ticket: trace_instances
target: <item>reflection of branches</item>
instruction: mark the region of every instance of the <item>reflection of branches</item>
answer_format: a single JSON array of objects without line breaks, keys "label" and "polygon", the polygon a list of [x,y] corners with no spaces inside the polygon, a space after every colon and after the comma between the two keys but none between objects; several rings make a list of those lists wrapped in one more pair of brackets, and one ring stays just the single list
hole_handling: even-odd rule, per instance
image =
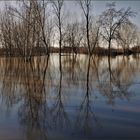
[{"label": "reflection of branches", "polygon": [[[45,140],[47,139],[46,132],[46,125],[48,125],[46,119],[46,113],[48,110],[46,102],[45,80],[47,68],[48,66],[48,57],[46,62],[42,65],[41,60],[37,60],[34,64],[33,61],[30,63],[25,62],[22,58],[7,58],[2,60],[3,62],[3,71],[2,76],[3,80],[2,89],[2,96],[3,100],[8,108],[13,106],[13,105],[18,103],[20,100],[20,107],[18,111],[19,119],[21,124],[25,127],[27,136],[27,139],[31,140],[32,139],[40,139]],[[36,67],[35,63],[38,61],[40,65]],[[44,67],[39,66],[41,65]]]},{"label": "reflection of branches", "polygon": [[80,67],[80,59],[79,61],[77,57],[74,57],[70,55],[70,56],[63,57],[63,64],[62,62],[63,66],[63,70],[65,73],[64,74],[67,81],[68,87],[72,82],[74,86],[78,86],[78,82],[80,81],[79,78],[79,74],[80,76],[79,72],[81,68]]},{"label": "reflection of branches", "polygon": [[[31,63],[27,62],[19,58],[1,59],[0,62],[3,67],[1,67],[0,71],[3,75],[0,77],[3,81],[2,85],[2,93],[1,95],[3,100],[9,107],[19,102],[19,108],[18,112],[20,123],[25,129],[26,134],[28,139],[47,139],[49,130],[51,130],[47,128],[51,128],[54,130],[64,128],[61,130],[67,129],[68,131],[75,128],[69,128],[74,125],[72,123],[76,115],[76,127],[85,134],[89,136],[92,135],[93,129],[101,126],[100,121],[98,117],[94,112],[93,103],[96,99],[96,93],[93,87],[96,87],[100,94],[106,97],[110,104],[114,104],[117,98],[124,99],[129,99],[132,95],[128,92],[132,82],[132,78],[136,73],[139,64],[138,60],[129,61],[133,59],[127,59],[120,57],[113,59],[108,63],[108,59],[94,56],[90,58],[84,57],[83,56],[81,60],[79,56],[74,62],[69,62],[70,58],[64,58],[63,65],[63,76],[61,71],[58,84],[57,91],[51,92],[53,88],[56,78],[57,80],[57,75],[55,75],[53,70],[56,70],[55,63],[50,65],[48,58],[46,59],[36,57],[31,59]],[[80,96],[77,87],[81,91],[85,85],[86,89],[77,112],[73,106],[72,108],[75,113],[74,115],[73,112],[69,118],[66,105],[71,105],[71,101],[74,95],[74,104],[76,96],[76,102],[78,96],[78,104]],[[77,91],[72,94],[67,94],[70,99],[69,101],[64,99],[63,88],[67,86],[69,85],[65,91]],[[77,75],[76,79],[71,75]],[[109,74],[112,78],[108,78]],[[49,94],[52,98],[48,98]],[[85,72],[85,67],[87,69]],[[53,73],[54,77],[52,78]],[[50,90],[51,96],[49,93]],[[50,83],[50,81],[54,83]]]},{"label": "reflection of branches", "polygon": [[19,113],[20,123],[24,126],[25,126],[27,134],[30,138],[34,139],[38,139],[37,137],[35,138],[34,137],[34,131],[38,132],[39,133],[35,135],[41,135],[39,136],[38,137],[42,136],[44,140],[47,139],[46,131],[45,130],[45,125],[47,125],[42,123],[45,122],[46,116],[46,110],[45,105],[47,104],[43,103],[40,103],[29,95],[28,96],[28,100],[27,98],[24,102],[24,105],[19,109]]},{"label": "reflection of branches", "polygon": [[83,101],[82,102],[79,109],[79,113],[77,118],[76,125],[78,128],[82,129],[83,132],[88,135],[88,134],[92,134],[93,132],[93,128],[95,125],[93,124],[93,120],[94,121],[96,125],[100,126],[100,125],[99,121],[97,117],[93,111],[92,107],[91,106],[90,96],[89,96],[87,92],[86,94]]},{"label": "reflection of branches", "polygon": [[[123,57],[122,62],[119,62],[118,60],[117,66],[114,68],[111,67],[111,63],[112,64],[110,60],[112,58],[108,58],[108,67],[109,77],[109,81],[103,81],[105,82],[99,81],[99,86],[101,93],[109,99],[109,103],[113,105],[116,98],[124,99],[122,98],[130,99],[128,98],[132,95],[131,94],[128,90],[128,89],[130,86],[131,85],[130,80],[131,75],[130,74],[134,74],[134,71],[133,69],[135,69],[133,64],[133,67],[130,67],[129,64],[131,62],[127,62],[127,64],[125,60]],[[130,78],[126,80],[125,79],[125,84],[122,78]],[[129,73],[128,72],[129,71],[131,70],[132,69],[133,73]],[[127,73],[128,73],[128,74],[130,76],[126,76],[126,72]],[[125,75],[125,77],[123,77],[123,76],[123,71]],[[129,65],[129,69],[128,67]]]},{"label": "reflection of branches", "polygon": [[[19,118],[20,122],[26,129],[28,139],[38,139],[42,138],[42,140],[44,140],[47,138],[46,133],[46,126],[50,127],[49,126],[48,119],[47,121],[46,115],[49,110],[47,106],[46,97],[46,76],[48,65],[49,58],[45,59],[45,63],[41,63],[43,58],[36,58],[34,59],[29,63],[25,61],[21,58],[11,58],[9,59],[7,58],[3,60],[3,73],[2,96],[3,100],[6,103],[7,107],[12,107],[12,105],[17,104],[20,100],[20,107],[18,111]],[[49,92],[49,87],[48,90]]]},{"label": "reflection of branches", "polygon": [[[31,137],[33,137],[32,134],[34,130],[39,130],[39,135],[41,135],[42,139],[47,139],[47,136],[45,131],[44,130],[46,127],[46,123],[47,123],[46,119],[46,115],[47,107],[46,101],[45,84],[45,78],[46,72],[48,65],[48,59],[42,76],[40,75],[40,71],[41,69],[38,67],[36,67],[40,69],[37,69],[38,72],[36,74],[36,72],[33,68],[32,62],[30,65],[30,63],[26,65],[25,70],[24,77],[25,75],[25,87],[24,87],[26,92],[23,105],[20,109],[19,112],[20,122],[26,126],[27,126],[27,132],[29,131],[30,138]],[[31,73],[28,72],[31,71]],[[43,77],[43,79],[41,78]]]},{"label": "reflection of branches", "polygon": [[97,125],[100,126],[99,119],[98,121],[97,117],[93,111],[90,99],[91,99],[90,89],[89,85],[90,79],[89,80],[90,76],[89,78],[90,72],[90,65],[91,57],[89,57],[88,62],[87,74],[86,77],[87,75],[86,79],[87,77],[86,84],[86,94],[81,104],[79,109],[79,113],[77,119],[77,124],[76,124],[78,128],[83,129],[82,131],[84,131],[84,133],[88,135],[88,134],[92,134],[93,126],[94,126],[93,123],[93,119],[95,123],[96,122]]},{"label": "reflection of branches", "polygon": [[[2,82],[3,80],[2,88],[1,90],[2,96],[5,100],[6,104],[8,107],[12,107],[12,105],[17,103],[17,102],[21,100],[21,96],[17,94],[18,92],[17,81],[19,81],[20,77],[19,79],[19,74],[20,60],[18,61],[15,59],[11,59],[13,58],[7,59],[7,58],[3,60],[4,64],[3,62],[3,67],[4,69],[2,77],[3,77]],[[17,79],[13,81],[13,77],[14,77],[16,73],[17,77],[18,78],[14,78]],[[15,65],[16,67],[16,69],[13,69],[12,66]]]},{"label": "reflection of branches", "polygon": [[58,94],[56,98],[56,103],[54,105],[53,110],[52,108],[51,113],[53,118],[53,122],[55,126],[59,128],[63,128],[67,127],[69,123],[69,119],[65,110],[62,99],[62,72],[60,72],[60,78],[59,85]]},{"label": "reflection of branches", "polygon": [[95,57],[95,55],[93,59],[93,55],[91,58],[92,58],[93,64],[94,65],[91,65],[93,69],[95,69],[96,74],[98,82],[100,80],[99,73],[99,69],[98,71],[99,67],[99,57]]}]

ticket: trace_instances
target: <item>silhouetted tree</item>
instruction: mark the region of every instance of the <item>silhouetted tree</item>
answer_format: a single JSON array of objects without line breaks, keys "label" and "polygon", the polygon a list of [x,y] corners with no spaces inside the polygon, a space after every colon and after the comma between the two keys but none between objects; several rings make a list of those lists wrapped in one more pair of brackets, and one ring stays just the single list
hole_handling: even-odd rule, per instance
[{"label": "silhouetted tree", "polygon": [[123,24],[125,24],[129,23],[129,18],[135,16],[135,13],[130,9],[132,8],[122,9],[117,10],[116,7],[115,2],[114,2],[112,3],[107,4],[107,10],[105,10],[102,14],[100,18],[101,19],[102,27],[102,32],[101,34],[104,40],[106,40],[108,43],[109,54],[110,56],[110,51],[112,40],[116,39],[117,37],[118,32],[120,28]]},{"label": "silhouetted tree", "polygon": [[137,30],[136,26],[132,23],[124,25],[122,25],[118,33],[118,39],[117,37],[118,42],[124,50],[128,49],[127,50],[131,47],[133,47],[136,43],[137,34]]},{"label": "silhouetted tree", "polygon": [[62,15],[62,9],[64,2],[64,0],[58,0],[54,1],[52,0],[52,1],[54,12],[57,18],[57,20],[56,24],[59,31],[59,50],[60,48],[59,52],[59,56],[60,68],[60,72],[62,70],[61,63],[61,56],[62,42],[63,38],[62,31],[62,22],[63,24]]},{"label": "silhouetted tree", "polygon": [[91,16],[90,12],[91,10],[91,0],[80,0],[79,3],[80,6],[84,14],[86,22],[86,37],[88,50],[89,55],[91,52],[90,39],[90,35],[89,31],[90,33],[89,29],[90,31]]}]

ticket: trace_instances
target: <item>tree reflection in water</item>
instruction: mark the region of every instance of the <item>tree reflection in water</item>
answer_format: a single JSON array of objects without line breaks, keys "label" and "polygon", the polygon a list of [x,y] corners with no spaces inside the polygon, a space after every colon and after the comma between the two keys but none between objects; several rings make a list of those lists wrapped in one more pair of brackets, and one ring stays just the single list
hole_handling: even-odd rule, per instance
[{"label": "tree reflection in water", "polygon": [[36,70],[33,64],[33,62],[26,64],[25,63],[24,84],[24,89],[25,89],[23,105],[20,107],[19,112],[19,116],[21,124],[25,125],[25,128],[27,125],[26,131],[28,139],[40,139],[44,140],[47,139],[47,133],[44,131],[46,123],[48,124],[46,121],[46,113],[48,109],[47,106],[46,99],[45,80],[46,71],[48,66],[48,58],[46,58],[46,60],[43,66],[45,67],[41,69],[39,64],[41,60],[36,60]]},{"label": "tree reflection in water", "polygon": [[76,121],[76,125],[77,129],[78,129],[85,135],[89,137],[90,136],[94,135],[94,133],[93,129],[94,125],[97,125],[97,127],[101,127],[101,125],[99,121],[99,119],[96,115],[93,110],[95,109],[93,109],[94,107],[93,102],[91,95],[95,93],[91,93],[90,86],[90,71],[91,61],[92,57],[89,57],[88,60],[87,71],[86,78],[86,82],[85,80],[86,84],[85,83],[86,87],[86,91],[83,99],[79,107],[79,111]]},{"label": "tree reflection in water", "polygon": [[[132,83],[131,78],[133,78],[134,75],[136,71],[134,71],[137,69],[137,65],[133,64],[132,63],[134,62],[130,62],[129,59],[127,59],[123,58],[121,62],[117,62],[119,61],[119,58],[117,61],[116,67],[111,67],[111,62],[111,58],[108,58],[108,70],[106,69],[101,75],[101,76],[106,74],[106,76],[103,81],[99,81],[99,87],[100,93],[108,98],[108,103],[112,104],[113,105],[116,98],[127,99],[133,95],[128,90]],[[133,70],[134,68],[135,70]]]},{"label": "tree reflection in water", "polygon": [[68,119],[67,112],[66,113],[65,108],[63,104],[64,98],[62,94],[62,71],[60,71],[60,76],[58,86],[56,90],[56,97],[52,109],[51,107],[51,112],[50,112],[52,116],[52,126],[53,124],[55,128],[62,129],[66,129],[70,124],[69,117]]},{"label": "tree reflection in water", "polygon": [[[3,84],[2,93],[7,105],[13,107],[11,105],[15,104],[19,101],[21,100],[21,105],[18,111],[19,119],[20,123],[27,129],[25,129],[27,136],[28,139],[46,139],[47,137],[46,132],[44,133],[45,124],[46,118],[46,112],[47,108],[46,103],[46,99],[45,80],[46,72],[48,65],[48,58],[45,58],[44,62],[43,62],[42,66],[38,64],[42,61],[37,59],[34,63],[34,59],[31,63],[24,62],[24,60],[20,59],[16,59],[12,58],[14,59],[6,60],[5,67],[5,71],[3,79]],[[6,61],[10,61],[9,63]],[[21,99],[20,100],[16,100],[19,99]]]},{"label": "tree reflection in water", "polygon": [[[79,133],[86,136],[94,136],[94,128],[101,128],[102,124],[99,116],[95,113],[94,108],[95,104],[95,100],[98,100],[98,95],[106,97],[108,103],[114,106],[116,98],[125,99],[129,99],[133,94],[129,90],[130,87],[133,81],[133,78],[137,72],[138,67],[139,63],[139,58],[131,58],[129,59],[125,57],[109,58],[105,58],[93,56],[89,58],[86,56],[77,56],[78,57],[64,56],[62,58],[62,69],[60,72],[55,62],[53,62],[51,58],[41,57],[32,59],[31,63],[29,62],[25,62],[20,58],[2,58],[0,62],[2,66],[0,70],[1,74],[0,80],[2,81],[1,91],[1,95],[2,101],[6,104],[9,111],[15,106],[13,105],[19,104],[18,113],[19,120],[20,124],[24,127],[24,132],[28,140],[34,139],[47,140],[54,132],[59,130],[59,132],[65,131],[72,131],[69,133]],[[79,98],[77,105],[76,103],[76,99],[74,99],[74,104],[77,107],[73,107],[73,112],[69,112],[68,107],[73,105],[73,103],[70,102],[72,98],[72,94]],[[74,91],[76,93],[71,93]],[[86,90],[83,88],[86,87]],[[99,95],[97,93],[98,91]]]}]

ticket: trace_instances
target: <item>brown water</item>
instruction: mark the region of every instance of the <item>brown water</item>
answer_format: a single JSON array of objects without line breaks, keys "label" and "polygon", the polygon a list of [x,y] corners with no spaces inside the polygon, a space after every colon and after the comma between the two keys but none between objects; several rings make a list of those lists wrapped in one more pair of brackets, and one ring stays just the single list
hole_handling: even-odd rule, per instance
[{"label": "brown water", "polygon": [[124,57],[120,56],[108,59],[107,57],[93,57],[89,59],[86,55],[81,55],[74,59],[70,56],[62,56],[62,72],[59,71],[59,59],[58,55],[52,55],[48,60],[47,57],[34,58],[31,63],[25,62],[20,58],[0,58],[0,140],[83,140],[106,139],[140,139],[140,64],[140,58],[135,56]]}]

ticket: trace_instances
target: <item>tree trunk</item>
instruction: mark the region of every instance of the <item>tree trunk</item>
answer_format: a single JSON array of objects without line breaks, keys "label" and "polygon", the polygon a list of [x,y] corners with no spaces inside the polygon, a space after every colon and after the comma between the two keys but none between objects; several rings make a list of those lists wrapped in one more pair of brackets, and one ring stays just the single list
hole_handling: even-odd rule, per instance
[{"label": "tree trunk", "polygon": [[108,55],[110,58],[111,52],[111,39],[109,39],[108,50],[109,50]]},{"label": "tree trunk", "polygon": [[90,46],[89,33],[89,19],[87,14],[87,20],[86,18],[87,22],[86,25],[87,35],[87,39],[88,51],[89,55],[91,55]]}]

